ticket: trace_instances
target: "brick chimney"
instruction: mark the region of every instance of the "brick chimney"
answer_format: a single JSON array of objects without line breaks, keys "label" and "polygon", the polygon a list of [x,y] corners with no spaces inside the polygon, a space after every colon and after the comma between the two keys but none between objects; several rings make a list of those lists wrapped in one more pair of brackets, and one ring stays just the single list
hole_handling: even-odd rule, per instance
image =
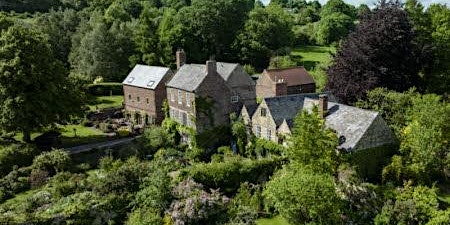
[{"label": "brick chimney", "polygon": [[213,59],[209,59],[211,60],[206,61],[206,71],[207,75],[213,74],[217,73],[217,62]]},{"label": "brick chimney", "polygon": [[179,70],[186,62],[186,55],[183,49],[178,49],[176,53],[176,62],[177,70]]},{"label": "brick chimney", "polygon": [[323,94],[319,95],[319,115],[322,117],[320,118],[325,118],[327,114],[328,110],[328,96],[326,94]]}]

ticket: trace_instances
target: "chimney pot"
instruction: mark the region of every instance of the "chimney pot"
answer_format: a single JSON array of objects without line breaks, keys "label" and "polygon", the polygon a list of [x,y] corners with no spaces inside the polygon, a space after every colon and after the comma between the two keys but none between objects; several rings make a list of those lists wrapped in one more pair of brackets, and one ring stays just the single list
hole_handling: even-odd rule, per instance
[{"label": "chimney pot", "polygon": [[319,115],[322,117],[320,118],[325,118],[328,112],[328,96],[326,94],[322,94],[320,95],[319,96]]},{"label": "chimney pot", "polygon": [[176,62],[177,70],[179,70],[186,62],[186,55],[183,49],[178,49],[176,53]]}]

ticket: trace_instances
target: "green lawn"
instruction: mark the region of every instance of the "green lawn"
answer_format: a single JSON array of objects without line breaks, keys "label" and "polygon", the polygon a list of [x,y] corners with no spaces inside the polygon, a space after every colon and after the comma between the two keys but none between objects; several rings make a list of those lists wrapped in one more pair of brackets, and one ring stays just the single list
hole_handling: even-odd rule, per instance
[{"label": "green lawn", "polygon": [[88,105],[90,110],[92,111],[97,109],[114,108],[118,108],[122,107],[123,99],[123,95],[114,95],[112,96],[96,96],[89,100],[89,104]]},{"label": "green lawn", "polygon": [[258,219],[256,222],[257,225],[289,225],[289,224],[285,219],[280,216],[278,216],[268,219],[264,218],[262,219]]},{"label": "green lawn", "polygon": [[299,63],[299,64],[304,66],[308,71],[313,69],[315,65],[319,64],[320,63],[327,63],[331,61],[331,54],[336,52],[336,48],[331,46],[302,46],[304,47],[295,48],[291,53],[291,57]]},{"label": "green lawn", "polygon": [[301,65],[305,67],[305,68],[313,77],[316,82],[317,91],[319,92],[323,91],[327,81],[327,75],[323,69],[314,69],[316,67],[321,64],[321,68],[325,68],[330,63],[332,59],[332,54],[336,53],[336,47],[320,46],[302,46],[304,47],[295,48],[291,53],[291,58],[296,61],[297,65]]},{"label": "green lawn", "polygon": [[[99,130],[91,127],[86,127],[82,125],[78,124],[80,125],[71,125],[59,126],[60,132],[62,133],[61,138],[62,145],[65,147],[69,147],[84,144],[102,141],[108,140],[106,134]],[[73,130],[76,129],[76,132]]]}]

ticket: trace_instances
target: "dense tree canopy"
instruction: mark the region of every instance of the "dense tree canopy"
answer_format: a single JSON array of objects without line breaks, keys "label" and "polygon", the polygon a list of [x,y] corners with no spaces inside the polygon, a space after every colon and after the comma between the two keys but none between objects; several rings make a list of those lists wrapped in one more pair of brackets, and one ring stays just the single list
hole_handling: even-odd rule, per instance
[{"label": "dense tree canopy", "polygon": [[67,73],[60,61],[55,58],[46,40],[41,34],[19,25],[15,25],[2,32],[0,40],[0,101],[3,103],[0,107],[0,128],[6,131],[19,131],[24,132],[24,140],[30,141],[30,132],[36,129],[44,127],[58,121],[68,119],[71,114],[80,111],[80,95],[67,76]]},{"label": "dense tree canopy", "polygon": [[361,20],[355,31],[345,40],[334,59],[332,64],[328,71],[328,80],[327,89],[342,101],[346,103],[353,104],[359,99],[365,97],[367,91],[377,87],[385,87],[392,90],[403,91],[414,85],[418,85],[418,71],[420,66],[417,63],[417,56],[414,54],[415,46],[413,42],[414,36],[407,14],[400,7],[397,3],[387,2],[382,2],[376,9]]}]

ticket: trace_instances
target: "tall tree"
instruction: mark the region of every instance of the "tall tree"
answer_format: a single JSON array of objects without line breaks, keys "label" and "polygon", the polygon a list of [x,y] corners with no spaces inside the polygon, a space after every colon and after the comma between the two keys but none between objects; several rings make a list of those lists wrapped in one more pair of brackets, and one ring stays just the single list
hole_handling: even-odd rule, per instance
[{"label": "tall tree", "polygon": [[19,131],[23,132],[25,141],[30,141],[30,135],[31,131],[47,126],[55,122],[69,119],[69,116],[81,111],[81,101],[80,94],[70,81],[64,68],[61,62],[55,58],[46,40],[41,34],[19,25],[10,26],[7,31],[3,31],[0,40],[0,103],[0,128],[8,132],[15,131]]},{"label": "tall tree", "polygon": [[406,90],[412,86],[419,84],[418,79],[419,64],[417,66],[417,58],[414,52],[415,46],[413,42],[414,36],[406,11],[402,10],[399,3],[382,1],[372,12],[362,19],[356,29],[344,42],[334,58],[333,63],[328,71],[328,79],[327,88],[337,97],[345,103],[352,104],[358,100],[365,97],[367,91],[379,87],[385,87],[389,89],[400,91]]},{"label": "tall tree", "polygon": [[289,14],[277,4],[273,4],[266,8],[258,7],[251,11],[248,20],[246,21],[244,30],[238,35],[236,45],[239,49],[241,58],[244,62],[249,63],[258,69],[264,69],[269,63],[269,59],[275,51],[283,47],[290,47],[294,38],[292,30],[293,20]]},{"label": "tall tree", "polygon": [[340,40],[346,36],[351,31],[354,26],[353,18],[345,14],[341,13],[334,13],[322,18],[317,26],[316,36],[316,40],[319,44],[324,45],[328,45],[332,43]]}]

